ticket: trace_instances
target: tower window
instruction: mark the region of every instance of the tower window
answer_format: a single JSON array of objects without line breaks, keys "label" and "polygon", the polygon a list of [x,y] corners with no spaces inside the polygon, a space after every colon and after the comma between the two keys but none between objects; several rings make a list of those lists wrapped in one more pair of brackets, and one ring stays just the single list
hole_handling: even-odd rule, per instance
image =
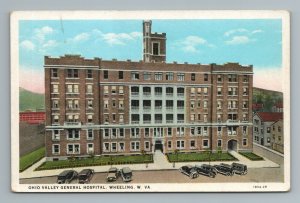
[{"label": "tower window", "polygon": [[153,43],[152,48],[153,48],[152,51],[153,55],[159,55],[159,43]]}]

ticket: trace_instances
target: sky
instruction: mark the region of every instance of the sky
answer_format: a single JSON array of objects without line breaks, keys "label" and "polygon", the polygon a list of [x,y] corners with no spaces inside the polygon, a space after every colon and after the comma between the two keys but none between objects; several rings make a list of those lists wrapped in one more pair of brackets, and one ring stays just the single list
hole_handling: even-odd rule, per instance
[{"label": "sky", "polygon": [[[277,91],[282,91],[282,25],[281,19],[231,19],[227,20],[207,19],[195,20],[152,20],[152,32],[167,33],[167,62],[177,61],[179,63],[185,62],[207,64],[213,63],[222,64],[229,62],[237,62],[243,65],[254,65],[254,86]],[[138,61],[142,59],[142,20],[21,20],[19,26],[19,46],[20,86],[28,90],[40,93],[44,93],[44,82],[43,61],[45,55],[56,57],[62,56],[66,54],[79,54],[87,58],[91,58],[98,57],[107,60],[114,58],[121,60],[130,59],[134,61]]]}]

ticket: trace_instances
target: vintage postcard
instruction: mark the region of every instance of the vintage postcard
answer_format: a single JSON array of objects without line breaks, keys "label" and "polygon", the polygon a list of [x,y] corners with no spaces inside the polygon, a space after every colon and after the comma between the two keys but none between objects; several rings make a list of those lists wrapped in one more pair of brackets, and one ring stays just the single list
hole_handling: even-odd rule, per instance
[{"label": "vintage postcard", "polygon": [[19,11],[11,13],[11,128],[12,190],[16,192],[233,192],[289,191],[290,187],[290,19],[288,11]]}]

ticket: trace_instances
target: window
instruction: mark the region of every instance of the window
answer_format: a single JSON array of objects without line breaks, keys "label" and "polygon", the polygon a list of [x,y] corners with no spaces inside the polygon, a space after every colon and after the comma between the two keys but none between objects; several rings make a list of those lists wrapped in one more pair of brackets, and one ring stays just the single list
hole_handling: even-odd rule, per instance
[{"label": "window", "polygon": [[217,109],[222,109],[222,101],[218,100],[217,103]]},{"label": "window", "polygon": [[185,79],[185,74],[183,73],[178,73],[177,76],[177,80],[180,81],[184,81]]},{"label": "window", "polygon": [[235,126],[229,126],[227,130],[228,131],[228,135],[237,135],[237,127]]},{"label": "window", "polygon": [[203,127],[203,135],[206,136],[208,135],[208,127]]},{"label": "window", "polygon": [[206,87],[202,89],[204,90],[203,91],[206,96],[208,93],[208,88]]},{"label": "window", "polygon": [[119,109],[124,109],[124,100],[120,99],[119,100]]},{"label": "window", "polygon": [[278,140],[280,143],[281,140],[281,136],[278,136]]},{"label": "window", "polygon": [[139,73],[137,72],[131,72],[131,79],[134,80],[139,80]]},{"label": "window", "polygon": [[131,87],[131,94],[134,95],[138,95],[139,93],[139,87],[135,86]]},{"label": "window", "polygon": [[93,77],[92,70],[87,70],[86,74],[86,78],[92,79]]},{"label": "window", "polygon": [[197,94],[200,95],[201,95],[201,88],[199,86],[197,89]]},{"label": "window", "polygon": [[217,140],[217,147],[222,147],[222,140],[218,139],[220,140]]},{"label": "window", "polygon": [[104,123],[107,124],[109,123],[109,114],[104,114]]},{"label": "window", "polygon": [[138,128],[131,128],[131,137],[139,137],[139,133],[140,129]]},{"label": "window", "polygon": [[151,96],[151,87],[143,87],[143,95],[149,96],[150,94]]},{"label": "window", "polygon": [[219,87],[217,89],[217,95],[220,95],[218,96],[222,95],[222,89],[223,88]]},{"label": "window", "polygon": [[191,73],[191,81],[195,81],[195,76],[196,78],[195,74],[196,73]]},{"label": "window", "polygon": [[157,96],[162,95],[162,87],[155,87],[155,95],[159,95]]},{"label": "window", "polygon": [[248,108],[248,101],[243,101],[243,108]]},{"label": "window", "polygon": [[[247,146],[247,139],[243,139],[243,146]],[[270,140],[267,142],[269,143],[270,141]],[[270,139],[271,138],[267,138],[269,139]]]},{"label": "window", "polygon": [[111,131],[111,139],[116,139],[117,137],[117,129],[115,128],[114,127]]},{"label": "window", "polygon": [[163,120],[162,114],[155,114],[155,123],[162,123],[162,118]]},{"label": "window", "polygon": [[131,120],[132,124],[138,124],[140,120],[139,115],[140,114],[132,114],[131,116]]},{"label": "window", "polygon": [[193,109],[195,108],[195,101],[192,100],[190,103],[190,108]]},{"label": "window", "polygon": [[237,88],[235,87],[229,87],[228,90],[228,95],[232,96],[236,96],[237,94]]},{"label": "window", "polygon": [[190,135],[193,136],[195,135],[195,127],[191,127],[190,130]]},{"label": "window", "polygon": [[231,113],[229,114],[228,115],[228,120],[232,121],[236,121],[237,119],[237,114]]},{"label": "window", "polygon": [[269,127],[267,127],[267,133],[270,133],[271,132],[271,128]]},{"label": "window", "polygon": [[58,144],[53,144],[52,147],[52,153],[53,155],[57,155],[60,154],[60,145]]},{"label": "window", "polygon": [[228,81],[231,82],[237,82],[237,75],[233,74],[229,74],[228,77]]},{"label": "window", "polygon": [[191,94],[192,96],[195,95],[195,88],[193,87],[189,90],[191,90]]},{"label": "window", "polygon": [[203,120],[204,122],[208,122],[208,115],[206,114],[203,115]]},{"label": "window", "polygon": [[217,114],[217,121],[220,122],[222,121],[222,114]]},{"label": "window", "polygon": [[184,100],[177,100],[177,108],[180,109],[184,109]]},{"label": "window", "polygon": [[104,129],[104,138],[107,139],[108,139],[110,134],[109,133],[109,129]]},{"label": "window", "polygon": [[249,81],[249,76],[247,75],[243,75],[243,82],[245,82],[245,83]]},{"label": "window", "polygon": [[151,73],[149,72],[144,72],[144,80],[150,80],[151,78]]},{"label": "window", "polygon": [[223,79],[222,75],[217,75],[217,80],[218,82],[222,82],[223,80]]},{"label": "window", "polygon": [[168,149],[171,149],[172,147],[172,141],[168,141],[167,143]]},{"label": "window", "polygon": [[79,140],[80,138],[80,134],[79,130],[75,129],[68,129],[67,132],[68,136],[67,139],[70,140]]},{"label": "window", "polygon": [[124,136],[124,128],[119,128],[119,137],[123,138]]},{"label": "window", "polygon": [[159,43],[155,42],[153,43],[152,44],[152,54],[155,55],[159,55]]},{"label": "window", "polygon": [[59,115],[55,115],[51,118],[53,118],[53,123],[59,123]]},{"label": "window", "polygon": [[139,100],[131,100],[131,108],[134,109],[139,109]]},{"label": "window", "polygon": [[166,114],[166,122],[169,123],[173,123],[173,114]]},{"label": "window", "polygon": [[206,101],[203,101],[203,108],[208,108],[208,101],[204,100]]},{"label": "window", "polygon": [[119,79],[124,79],[124,72],[122,71],[117,72],[119,73]]},{"label": "window", "polygon": [[58,93],[59,91],[59,85],[55,84],[53,84],[52,87],[52,93]]},{"label": "window", "polygon": [[104,79],[108,79],[108,70],[104,70],[103,73],[103,77]]},{"label": "window", "polygon": [[133,141],[135,142],[131,142],[131,151],[139,151],[140,149],[140,142],[138,141]]},{"label": "window", "polygon": [[87,146],[87,153],[89,154],[93,154],[94,152],[94,147],[93,143],[88,143]]},{"label": "window", "polygon": [[58,77],[58,69],[54,68],[55,69],[51,69],[51,77],[56,78]]},{"label": "window", "polygon": [[167,128],[167,136],[172,136],[172,128],[168,127],[170,128]]},{"label": "window", "polygon": [[247,133],[247,126],[243,126],[242,128],[242,132],[245,136]]},{"label": "window", "polygon": [[149,137],[150,135],[150,128],[145,128],[144,131],[144,135],[145,137]]},{"label": "window", "polygon": [[206,140],[202,140],[202,144],[203,148],[208,148],[209,146],[209,140],[205,139]]},{"label": "window", "polygon": [[281,132],[281,128],[282,127],[278,126],[278,132]]},{"label": "window", "polygon": [[116,86],[112,86],[111,88],[111,92],[112,94],[116,94]]},{"label": "window", "polygon": [[204,81],[208,81],[208,74],[204,74]]},{"label": "window", "polygon": [[93,100],[89,100],[91,99],[87,100],[87,107],[88,109],[92,109],[93,107]]},{"label": "window", "polygon": [[166,89],[166,93],[168,96],[172,96],[173,94],[173,88],[171,87],[167,87]]},{"label": "window", "polygon": [[109,94],[109,87],[108,86],[104,86],[104,94]]},{"label": "window", "polygon": [[119,94],[122,95],[124,94],[124,90],[123,86],[119,86]]},{"label": "window", "polygon": [[119,142],[119,151],[125,151],[125,143],[123,142]]},{"label": "window", "polygon": [[58,130],[53,130],[52,133],[52,140],[60,140],[60,131]]},{"label": "window", "polygon": [[103,143],[104,146],[103,147],[105,152],[109,152],[110,150],[110,143]]},{"label": "window", "polygon": [[143,108],[146,109],[151,109],[151,100],[143,100]]},{"label": "window", "polygon": [[109,101],[108,100],[104,100],[104,109],[108,109],[109,105]]},{"label": "window", "polygon": [[144,124],[148,124],[151,123],[151,114],[144,114],[143,117],[143,122]]},{"label": "window", "polygon": [[184,114],[177,114],[177,123],[184,123]]},{"label": "window", "polygon": [[150,142],[149,141],[145,141],[144,149],[147,151],[151,150],[150,149]]},{"label": "window", "polygon": [[119,114],[119,123],[124,123],[124,115],[123,114]]},{"label": "window", "polygon": [[199,101],[201,100],[197,101],[197,107],[200,108],[201,106],[201,101]]},{"label": "window", "polygon": [[184,88],[182,87],[178,87],[177,90],[177,95],[179,96],[183,96],[184,94]]},{"label": "window", "polygon": [[70,154],[80,154],[80,145],[78,144],[68,144],[67,147],[67,153]]},{"label": "window", "polygon": [[197,127],[197,134],[200,135],[203,133],[200,131],[202,131],[202,127]]},{"label": "window", "polygon": [[166,75],[166,80],[173,80],[174,78],[174,74],[171,72],[167,72]]},{"label": "window", "polygon": [[93,130],[92,129],[88,129],[87,132],[87,139],[89,140],[93,140],[94,138]]},{"label": "window", "polygon": [[114,113],[113,112],[112,117],[113,122],[116,122],[116,114]]},{"label": "window", "polygon": [[177,140],[179,141],[176,141],[176,148],[179,149],[184,149],[185,147],[185,141],[181,140]]},{"label": "window", "polygon": [[228,109],[236,109],[237,107],[237,101],[235,101],[229,100],[228,103]]},{"label": "window", "polygon": [[52,100],[52,108],[57,109],[59,108],[59,100]]},{"label": "window", "polygon": [[70,78],[78,78],[78,69],[67,69],[67,77]]},{"label": "window", "polygon": [[222,134],[222,127],[217,127],[217,135],[221,136]]},{"label": "window", "polygon": [[163,76],[163,73],[159,72],[155,72],[155,80],[162,80]]},{"label": "window", "polygon": [[196,144],[195,140],[191,140],[190,143],[190,147],[191,149],[195,149],[196,148]]},{"label": "window", "polygon": [[248,94],[248,89],[249,88],[245,87],[243,89],[243,96],[247,96]]},{"label": "window", "polygon": [[67,93],[78,93],[79,91],[79,86],[77,84],[71,85],[73,84],[68,84],[67,87]]}]

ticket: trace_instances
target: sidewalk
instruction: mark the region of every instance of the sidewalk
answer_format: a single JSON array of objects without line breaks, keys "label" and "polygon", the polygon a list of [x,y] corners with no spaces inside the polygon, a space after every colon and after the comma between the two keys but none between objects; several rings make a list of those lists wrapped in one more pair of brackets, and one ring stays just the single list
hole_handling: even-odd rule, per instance
[{"label": "sidewalk", "polygon": [[[209,164],[209,162],[185,162],[175,163],[175,167],[173,163],[169,163],[165,155],[161,151],[157,150],[154,154],[154,163],[148,164],[143,164],[121,165],[113,165],[118,168],[126,167],[130,167],[133,171],[138,170],[138,171],[145,170],[176,170],[185,165],[194,165]],[[31,178],[51,176],[56,176],[60,173],[67,169],[48,170],[38,171],[34,171],[34,169],[41,165],[45,160],[44,158],[20,174],[19,179]],[[240,161],[234,161],[235,162],[239,162],[247,165],[248,168],[268,168],[279,167],[279,165],[265,158],[265,160],[261,161],[252,161],[248,159],[234,151],[230,151],[230,153]],[[77,171],[78,172],[86,168],[94,169],[96,173],[97,172],[107,172],[111,165],[105,166],[92,166],[73,168],[69,168]],[[216,165],[222,163],[226,163],[223,161],[219,162],[211,162],[212,165]],[[231,164],[232,161],[227,161],[226,164]]]}]

